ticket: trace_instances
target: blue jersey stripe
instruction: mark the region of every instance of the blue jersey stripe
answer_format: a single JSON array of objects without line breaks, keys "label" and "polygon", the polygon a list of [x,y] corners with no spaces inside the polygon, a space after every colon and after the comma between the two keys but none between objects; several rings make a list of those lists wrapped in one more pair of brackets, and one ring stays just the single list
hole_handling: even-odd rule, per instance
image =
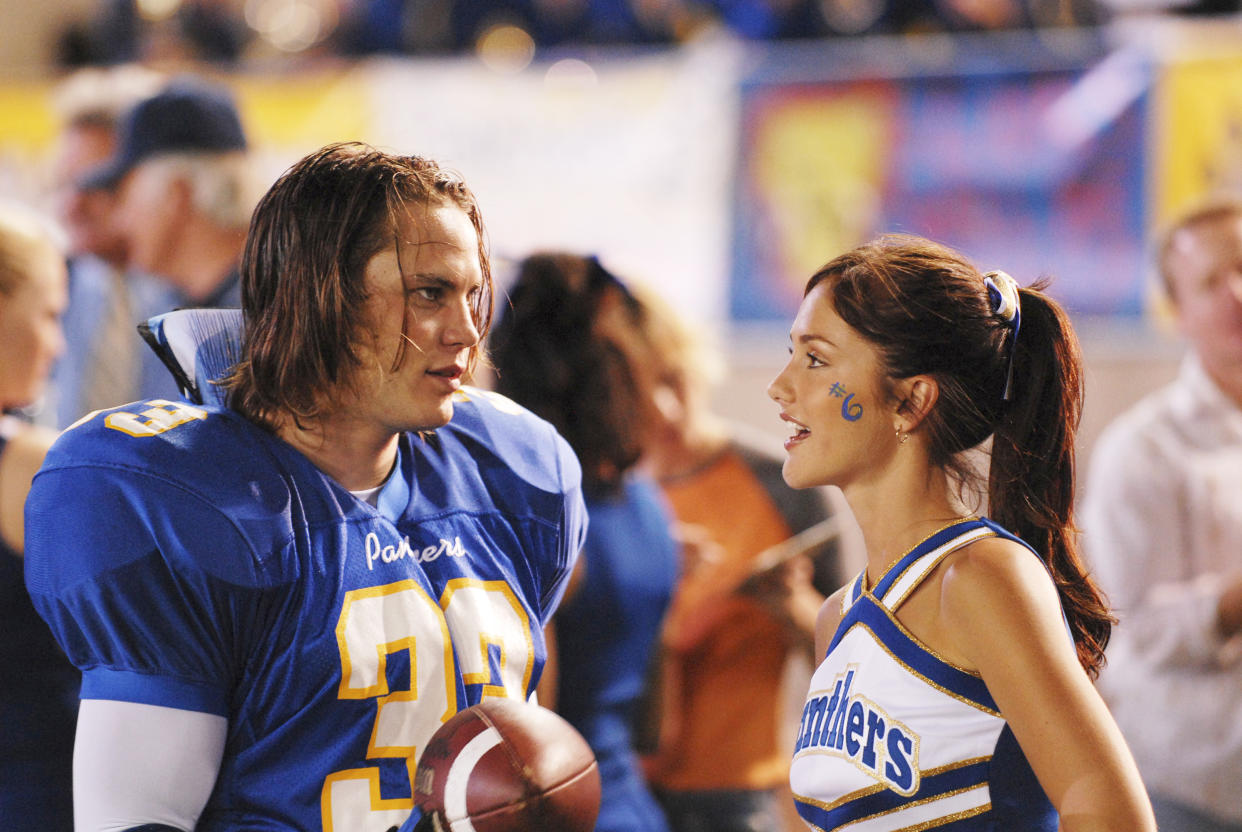
[{"label": "blue jersey stripe", "polygon": [[865,592],[864,582],[865,574],[866,574],[864,569],[856,578],[851,589],[849,597],[851,602],[855,600]]},{"label": "blue jersey stripe", "polygon": [[913,796],[903,796],[889,789],[872,792],[829,809],[807,802],[795,799],[798,814],[804,821],[828,832],[845,824],[868,818],[885,812],[897,810],[909,805],[932,800],[950,793],[977,786],[986,782],[991,762],[986,760],[934,774],[922,776],[920,788]]},{"label": "blue jersey stripe", "polygon": [[829,654],[854,625],[863,625],[873,633],[882,646],[911,671],[935,685],[989,712],[1000,713],[982,678],[948,664],[928,651],[898,626],[889,613],[870,596],[863,596],[850,610],[842,621],[828,649]]},{"label": "blue jersey stripe", "polygon": [[915,547],[885,572],[871,592],[876,598],[883,598],[892,586],[912,564],[924,555],[936,549],[963,534],[981,527],[992,527],[978,518],[970,518],[954,524],[937,532]]},{"label": "blue jersey stripe", "polygon": [[218,689],[167,675],[159,675],[97,665],[86,669],[83,674],[80,695],[81,699],[111,699],[195,711],[229,717],[229,702]]}]

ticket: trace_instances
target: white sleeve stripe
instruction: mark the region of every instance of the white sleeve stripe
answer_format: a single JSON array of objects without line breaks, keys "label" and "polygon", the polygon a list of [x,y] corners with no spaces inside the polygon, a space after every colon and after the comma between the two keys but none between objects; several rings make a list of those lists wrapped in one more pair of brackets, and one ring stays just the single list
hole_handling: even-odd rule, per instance
[{"label": "white sleeve stripe", "polygon": [[213,714],[116,700],[84,699],[80,704],[74,752],[73,777],[75,832],[118,832],[146,824],[160,824],[183,830],[193,830],[214,786],[227,736],[227,719]]}]

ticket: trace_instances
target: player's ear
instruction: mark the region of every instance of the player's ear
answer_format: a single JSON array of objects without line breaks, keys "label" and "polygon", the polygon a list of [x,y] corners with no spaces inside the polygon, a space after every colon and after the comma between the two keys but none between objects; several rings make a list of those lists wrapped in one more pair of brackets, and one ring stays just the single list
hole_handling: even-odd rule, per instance
[{"label": "player's ear", "polygon": [[896,414],[902,421],[901,429],[905,434],[916,429],[932,410],[938,400],[939,386],[935,378],[929,375],[916,375],[898,381],[894,392],[897,403]]}]

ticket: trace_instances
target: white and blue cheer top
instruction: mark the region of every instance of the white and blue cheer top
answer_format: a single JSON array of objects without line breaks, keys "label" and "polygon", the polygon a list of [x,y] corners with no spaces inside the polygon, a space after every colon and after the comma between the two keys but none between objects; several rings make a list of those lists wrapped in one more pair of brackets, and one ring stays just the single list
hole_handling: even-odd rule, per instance
[{"label": "white and blue cheer top", "polygon": [[873,588],[867,589],[864,570],[845,594],[842,619],[824,659],[813,675],[795,746],[790,778],[798,813],[812,830],[866,832],[927,829],[981,832],[1056,831],[1058,818],[980,675],[949,664],[913,637],[895,618],[901,604],[950,552],[982,538],[997,535],[1022,542],[989,520],[971,518],[954,524],[928,537],[890,567]]}]

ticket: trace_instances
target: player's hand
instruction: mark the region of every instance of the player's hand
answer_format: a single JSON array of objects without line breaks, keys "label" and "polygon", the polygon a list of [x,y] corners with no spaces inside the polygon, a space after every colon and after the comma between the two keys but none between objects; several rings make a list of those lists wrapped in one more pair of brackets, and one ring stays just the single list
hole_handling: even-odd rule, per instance
[{"label": "player's hand", "polygon": [[754,575],[742,584],[740,592],[757,602],[784,625],[797,640],[813,639],[814,625],[823,597],[813,585],[814,566],[807,556],[797,556],[773,568]]},{"label": "player's hand", "polygon": [[672,530],[674,538],[681,545],[683,575],[688,576],[701,570],[714,569],[724,561],[724,549],[705,527],[697,524],[677,523]]}]

